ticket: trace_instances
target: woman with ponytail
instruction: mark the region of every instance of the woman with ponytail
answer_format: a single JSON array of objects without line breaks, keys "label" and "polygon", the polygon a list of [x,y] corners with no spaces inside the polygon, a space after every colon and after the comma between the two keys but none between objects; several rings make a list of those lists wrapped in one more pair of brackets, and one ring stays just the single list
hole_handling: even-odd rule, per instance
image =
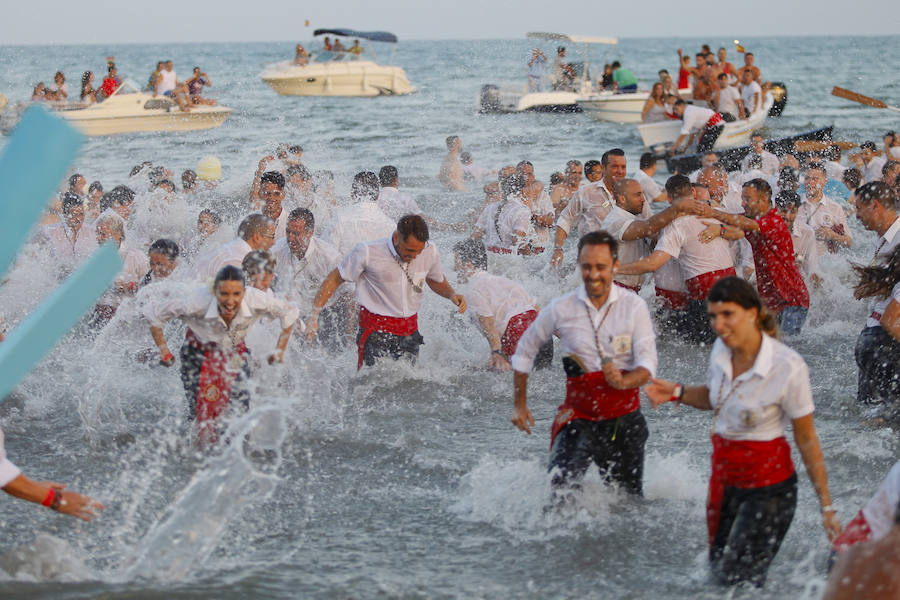
[{"label": "woman with ponytail", "polygon": [[712,428],[712,467],[707,504],[710,565],[718,582],[729,585],[745,581],[760,587],[792,521],[797,501],[797,478],[784,430],[791,422],[795,441],[820,502],[824,528],[831,541],[842,531],[831,502],[825,465],[813,421],[813,403],[807,366],[801,356],[778,340],[775,319],[765,308],[754,286],[735,276],[719,280],[710,290],[707,301],[711,325],[718,337],[712,349],[705,385],[685,387],[678,383],[655,379],[644,389],[654,406],[673,401],[714,412]]}]

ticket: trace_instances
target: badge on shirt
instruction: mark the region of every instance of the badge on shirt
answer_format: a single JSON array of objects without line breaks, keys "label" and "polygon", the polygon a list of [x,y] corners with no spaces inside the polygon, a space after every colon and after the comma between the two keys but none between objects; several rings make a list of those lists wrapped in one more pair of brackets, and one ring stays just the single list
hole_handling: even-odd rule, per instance
[{"label": "badge on shirt", "polygon": [[631,335],[619,335],[613,337],[612,342],[613,352],[618,355],[630,354],[632,346],[631,341]]},{"label": "badge on shirt", "polygon": [[746,427],[751,427],[757,424],[758,420],[756,413],[750,410],[742,410],[739,414],[739,418],[742,424]]}]

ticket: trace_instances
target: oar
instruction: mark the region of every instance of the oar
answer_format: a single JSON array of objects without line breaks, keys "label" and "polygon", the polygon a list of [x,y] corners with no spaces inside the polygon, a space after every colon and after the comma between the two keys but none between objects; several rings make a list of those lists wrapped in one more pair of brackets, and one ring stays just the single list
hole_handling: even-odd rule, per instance
[{"label": "oar", "polygon": [[801,152],[813,152],[824,151],[833,146],[836,146],[845,151],[857,146],[857,144],[852,142],[836,141],[801,140],[800,140],[794,142],[794,151]]},{"label": "oar", "polygon": [[886,109],[897,112],[900,112],[900,108],[888,105],[884,101],[866,96],[841,87],[835,86],[832,91],[832,95],[840,97],[866,105],[878,108]]}]

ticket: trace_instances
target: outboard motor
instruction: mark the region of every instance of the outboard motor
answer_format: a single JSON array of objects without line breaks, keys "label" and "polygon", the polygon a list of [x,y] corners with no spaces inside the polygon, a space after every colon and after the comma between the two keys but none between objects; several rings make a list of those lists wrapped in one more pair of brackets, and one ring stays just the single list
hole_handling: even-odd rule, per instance
[{"label": "outboard motor", "polygon": [[486,84],[482,86],[480,96],[480,113],[485,114],[501,112],[499,88],[495,85],[491,84]]},{"label": "outboard motor", "polygon": [[769,112],[769,116],[776,117],[781,115],[788,100],[788,96],[785,84],[782,82],[772,82],[770,90],[773,96],[774,102]]}]

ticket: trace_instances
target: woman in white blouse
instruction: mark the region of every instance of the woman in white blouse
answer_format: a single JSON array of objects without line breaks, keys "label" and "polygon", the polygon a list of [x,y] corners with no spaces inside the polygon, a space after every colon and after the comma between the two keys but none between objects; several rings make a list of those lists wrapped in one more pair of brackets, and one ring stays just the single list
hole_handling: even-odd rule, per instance
[{"label": "woman in white blouse", "polygon": [[655,406],[673,400],[704,410],[714,410],[712,470],[707,507],[711,567],[717,580],[724,584],[747,582],[761,586],[793,518],[797,500],[797,478],[784,432],[789,422],[793,427],[794,439],[820,501],[824,527],[831,541],[842,531],[830,498],[825,465],[813,421],[813,404],[807,366],[801,356],[777,340],[774,318],[767,312],[754,288],[744,280],[731,276],[715,283],[707,298],[711,324],[718,337],[712,349],[706,384],[692,387],[656,379],[644,389]]}]

